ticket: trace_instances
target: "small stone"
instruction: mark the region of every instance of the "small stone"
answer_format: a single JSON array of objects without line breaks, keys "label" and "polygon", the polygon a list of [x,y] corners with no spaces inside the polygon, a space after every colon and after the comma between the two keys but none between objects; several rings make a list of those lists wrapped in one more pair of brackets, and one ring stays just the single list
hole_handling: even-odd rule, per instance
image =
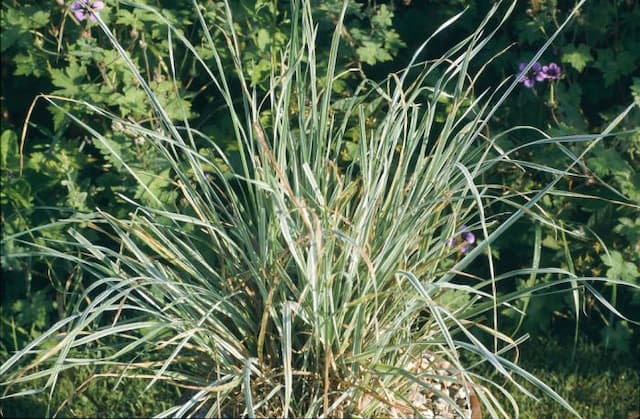
[{"label": "small stone", "polygon": [[412,400],[413,404],[417,406],[417,407],[426,405],[427,400],[423,393],[416,393],[412,395]]},{"label": "small stone", "polygon": [[435,402],[436,407],[438,410],[438,412],[446,412],[448,409],[448,404],[444,399],[440,398],[438,398]]},{"label": "small stone", "polygon": [[458,399],[464,399],[466,400],[468,396],[468,393],[466,389],[462,388],[461,387],[455,395],[455,398]]}]

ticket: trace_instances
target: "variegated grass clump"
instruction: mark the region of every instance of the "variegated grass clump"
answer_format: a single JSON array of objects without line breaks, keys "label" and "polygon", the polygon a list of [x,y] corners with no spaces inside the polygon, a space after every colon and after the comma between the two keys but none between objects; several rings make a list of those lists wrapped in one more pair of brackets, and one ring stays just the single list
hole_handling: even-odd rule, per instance
[{"label": "variegated grass clump", "polygon": [[[308,1],[292,1],[291,42],[274,59],[269,90],[261,96],[245,82],[230,6],[226,5],[226,24],[215,29],[223,32],[236,68],[222,68],[219,48],[208,35],[203,41],[213,55],[214,67],[208,67],[193,45],[167,21],[171,42],[191,50],[227,105],[241,162],[234,165],[214,141],[184,121],[170,121],[148,84],[98,14],[96,20],[146,92],[157,119],[149,124],[135,124],[87,103],[80,103],[137,137],[150,142],[172,165],[181,204],[166,203],[147,188],[154,205],[142,205],[125,196],[132,208],[130,216],[121,220],[99,210],[81,219],[64,220],[81,256],[57,252],[55,243],[45,246],[32,244],[35,254],[67,259],[95,278],[71,314],[0,366],[5,398],[42,391],[33,387],[36,380],[47,378],[44,388],[53,393],[60,373],[83,365],[98,368],[95,379],[107,376],[148,380],[148,388],[161,380],[185,389],[185,402],[158,415],[176,418],[198,412],[211,416],[372,416],[421,413],[412,396],[416,387],[434,392],[432,380],[452,380],[476,394],[487,416],[518,416],[518,407],[500,384],[483,378],[476,367],[488,362],[511,382],[528,381],[575,413],[554,391],[508,359],[519,342],[499,331],[498,308],[547,288],[548,284],[506,295],[497,294],[497,283],[544,272],[557,274],[556,286],[569,285],[578,299],[577,288],[604,278],[577,278],[566,270],[537,267],[497,275],[489,247],[522,216],[555,228],[561,228],[536,205],[581,159],[562,146],[566,141],[598,142],[603,136],[548,137],[540,131],[540,140],[519,148],[554,143],[568,154],[568,167],[554,168],[510,159],[514,150],[501,150],[496,141],[512,131],[486,136],[487,122],[519,81],[509,78],[492,92],[474,92],[477,74],[469,74],[470,64],[515,5],[495,6],[475,31],[439,59],[421,62],[418,57],[436,35],[453,24],[459,15],[444,23],[415,55],[409,67],[379,85],[365,80],[351,99],[332,98],[336,67],[342,20],[335,29],[327,69],[316,65],[315,30]],[[484,175],[504,164],[551,174],[554,180],[542,191],[511,191],[482,181]],[[74,224],[83,224],[102,232],[117,245],[109,247],[91,243]],[[478,239],[466,252],[450,243],[465,224]],[[463,274],[465,267],[480,256],[489,267],[486,279]],[[453,373],[442,377],[420,362],[435,358],[448,361]],[[484,210],[498,203],[511,205],[512,212],[488,218]],[[98,141],[110,146],[102,134],[67,112]],[[213,160],[197,152],[203,144],[219,151]],[[143,185],[149,174],[129,168],[131,175]],[[446,394],[440,395],[461,415],[469,415]],[[207,35],[209,28],[194,1],[194,11]],[[239,79],[241,96],[230,88],[231,75]],[[61,98],[43,97],[60,110]],[[502,406],[496,392],[504,393],[510,405]],[[168,68],[175,68],[172,55],[168,56]],[[553,37],[529,63],[536,61]]]}]

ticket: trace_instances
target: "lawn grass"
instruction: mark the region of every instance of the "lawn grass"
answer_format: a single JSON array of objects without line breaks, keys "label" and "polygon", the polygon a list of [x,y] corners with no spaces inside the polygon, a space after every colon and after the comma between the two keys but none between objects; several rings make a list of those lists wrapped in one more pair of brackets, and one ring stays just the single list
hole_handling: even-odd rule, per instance
[{"label": "lawn grass", "polygon": [[160,383],[143,392],[146,383],[141,380],[129,379],[121,380],[117,377],[109,377],[96,380],[88,377],[96,378],[88,369],[84,369],[62,374],[59,384],[50,402],[47,390],[30,396],[5,399],[0,401],[0,417],[23,418],[33,418],[56,417],[69,418],[73,417],[84,418],[97,417],[110,418],[151,417],[176,403],[180,396],[178,388]]},{"label": "lawn grass", "polygon": [[[598,345],[580,342],[577,348],[575,360],[571,363],[572,343],[560,341],[553,337],[538,337],[530,340],[522,346],[521,357],[521,366],[549,385],[566,400],[585,418],[604,418],[608,419],[619,418],[637,418],[640,411],[640,358],[637,353],[617,354]],[[546,398],[541,398],[538,402],[515,390],[512,394],[518,402],[521,410],[521,418],[566,418],[571,415],[558,404]],[[536,396],[540,393],[532,390]]]},{"label": "lawn grass", "polygon": [[[572,347],[570,342],[561,342],[552,337],[536,337],[525,343],[521,349],[521,365],[553,388],[563,397],[585,418],[608,418],[636,419],[640,411],[640,360],[637,353],[622,355],[607,351],[601,346],[581,342],[577,348],[575,362],[570,361]],[[95,382],[76,395],[72,408],[66,407],[58,413],[64,417],[114,417],[151,416],[157,412],[157,408],[173,403],[178,397],[174,390],[162,385],[155,386],[141,398],[129,398],[128,394],[137,393],[139,388],[132,392],[131,386],[137,387],[143,384],[134,380],[123,383],[114,390],[116,379]],[[47,412],[47,395],[42,393],[33,397],[3,400],[2,413],[7,417],[43,417]],[[513,395],[520,405],[522,418],[565,418],[570,416],[559,404],[544,398],[537,402],[514,390]],[[51,414],[55,411],[61,402],[69,396],[85,377],[74,377],[66,376],[54,398]]]}]

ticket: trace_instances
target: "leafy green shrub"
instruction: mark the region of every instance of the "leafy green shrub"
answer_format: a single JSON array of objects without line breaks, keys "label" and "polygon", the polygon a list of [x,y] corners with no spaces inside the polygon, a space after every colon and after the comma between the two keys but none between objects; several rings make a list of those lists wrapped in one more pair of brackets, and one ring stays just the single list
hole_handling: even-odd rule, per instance
[{"label": "leafy green shrub", "polygon": [[[638,224],[633,222],[640,213],[640,114],[636,110],[619,127],[629,133],[608,138],[588,146],[590,150],[579,167],[565,179],[563,188],[569,193],[551,195],[543,206],[573,234],[559,235],[550,230],[543,232],[543,258],[560,264],[578,275],[603,276],[639,283],[640,247]],[[586,5],[572,28],[561,35],[550,56],[563,66],[565,76],[551,89],[541,89],[536,96],[523,91],[521,100],[533,107],[538,118],[534,125],[548,129],[554,135],[570,135],[583,131],[597,132],[614,118],[631,101],[640,106],[639,95],[632,93],[638,89],[638,79],[631,76],[640,72],[640,20],[640,8],[637,2],[596,1]],[[600,336],[604,344],[624,353],[637,353],[640,349],[640,333],[623,320],[607,316],[602,323],[598,300],[585,298],[587,318],[580,323],[571,301],[550,298],[538,303],[537,326],[528,330],[539,330],[540,325],[548,324],[553,311],[565,313],[596,341]],[[517,34],[520,52],[536,47],[557,24],[557,19],[568,11],[558,3],[541,1],[534,4],[516,25],[530,28]],[[640,301],[636,296],[609,284],[597,289],[609,297],[619,310],[628,313],[636,312]],[[538,179],[529,180],[516,172],[502,177],[502,181],[526,188],[536,189],[544,184]],[[539,150],[546,162],[565,158],[557,150],[547,147]],[[534,234],[530,228],[526,234],[513,237],[514,243],[504,242],[505,249],[518,249],[525,244],[520,239]],[[514,107],[511,113],[504,115],[506,123],[522,118],[522,112]],[[586,150],[585,144],[567,143],[567,148],[576,154]],[[511,259],[514,255],[508,250],[504,256]],[[564,327],[555,327],[562,334]],[[629,339],[635,334],[635,342]]]},{"label": "leafy green shrub", "polygon": [[[559,63],[563,72],[561,79],[553,84],[540,83],[532,89],[519,88],[496,113],[491,125],[495,132],[519,125],[535,126],[555,136],[601,132],[630,102],[640,103],[640,36],[640,5],[636,1],[598,0],[585,3],[572,27],[558,35],[539,61]],[[554,229],[542,227],[540,263],[570,269],[578,275],[608,276],[638,282],[634,269],[626,270],[622,266],[640,266],[640,232],[637,222],[640,212],[640,112],[634,111],[618,126],[628,134],[605,138],[596,144],[577,167],[561,181],[563,193],[549,195],[539,203],[555,220],[561,220],[567,231],[564,236]],[[571,11],[574,3],[551,0],[519,1],[512,17],[496,35],[496,41],[480,53],[479,65],[493,59],[477,82],[479,91],[518,71],[518,63],[528,61]],[[586,321],[576,318],[574,299],[560,296],[534,300],[527,306],[530,316],[524,324],[526,331],[536,334],[549,333],[553,339],[568,333],[579,320],[579,328],[593,340],[612,345],[611,333],[625,335],[627,339],[618,340],[613,349],[631,354],[640,352],[640,334],[638,329],[601,313],[601,306],[596,299],[585,296]],[[463,5],[469,8],[459,25],[471,31],[490,6],[489,2],[443,1],[406,2],[396,10],[396,27],[401,38],[410,47],[401,51],[395,65],[409,59],[413,50],[435,27],[435,22],[454,16]],[[493,248],[494,256],[499,259],[501,268],[507,270],[531,266],[532,238],[536,236],[536,227],[522,223],[516,226],[508,236]],[[548,176],[530,174],[513,167],[494,175],[493,182],[514,187],[517,191],[538,191],[550,180]],[[563,166],[568,156],[553,144],[532,149],[523,149],[515,153],[514,158],[538,161],[555,166]],[[640,301],[635,295],[608,285],[596,287],[624,313],[637,312]],[[519,131],[502,138],[499,144],[507,150],[540,137],[536,132]],[[460,33],[453,31],[444,35],[442,47],[432,46],[431,52],[435,56],[460,38]],[[568,142],[564,146],[577,155],[585,151],[586,143]],[[531,280],[552,281],[551,277],[542,276]],[[373,67],[368,74],[378,74]],[[509,286],[500,292],[511,291]],[[512,43],[508,50],[501,49]]]}]

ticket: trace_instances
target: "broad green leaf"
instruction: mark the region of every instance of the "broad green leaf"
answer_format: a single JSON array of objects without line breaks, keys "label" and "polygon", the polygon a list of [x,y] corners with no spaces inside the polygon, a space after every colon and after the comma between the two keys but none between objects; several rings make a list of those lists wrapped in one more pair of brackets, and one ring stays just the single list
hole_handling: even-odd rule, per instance
[{"label": "broad green leaf", "polygon": [[4,130],[0,138],[0,160],[2,165],[2,169],[7,169],[11,170],[15,169],[15,163],[18,157],[18,147],[17,136],[15,132],[11,130]]},{"label": "broad green leaf", "polygon": [[594,157],[588,158],[588,166],[599,175],[603,175],[620,173],[629,170],[630,168],[624,158],[614,148],[599,148],[599,149]]},{"label": "broad green leaf", "polygon": [[566,48],[561,57],[561,62],[569,64],[579,72],[582,72],[586,66],[590,62],[594,60],[591,54],[590,49],[587,45],[583,44],[579,44],[578,46],[570,45]]},{"label": "broad green leaf", "polygon": [[610,268],[607,271],[607,277],[615,279],[619,279],[625,281],[634,282],[634,280],[640,276],[637,265],[631,262],[628,262],[623,259],[623,255],[617,251],[611,251],[609,255],[603,255],[601,258],[604,264]]},{"label": "broad green leaf", "polygon": [[603,73],[605,83],[605,87],[610,86],[622,77],[627,75],[634,71],[635,67],[634,63],[636,59],[636,54],[629,51],[620,51],[619,53],[615,53],[612,49],[607,48],[597,49],[597,59],[594,65],[597,68]]},{"label": "broad green leaf", "polygon": [[601,331],[602,338],[607,346],[612,346],[616,352],[629,353],[629,346],[633,331],[625,320],[618,320],[620,321],[615,321],[613,325],[609,324]]},{"label": "broad green leaf", "polygon": [[256,44],[257,46],[260,50],[264,51],[270,43],[271,42],[271,38],[269,33],[266,29],[262,28],[260,29],[259,29],[256,35]]},{"label": "broad green leaf", "polygon": [[383,62],[388,61],[392,59],[391,55],[377,42],[373,41],[364,41],[362,47],[357,48],[357,53],[360,60],[370,65],[374,65],[379,62]]}]

